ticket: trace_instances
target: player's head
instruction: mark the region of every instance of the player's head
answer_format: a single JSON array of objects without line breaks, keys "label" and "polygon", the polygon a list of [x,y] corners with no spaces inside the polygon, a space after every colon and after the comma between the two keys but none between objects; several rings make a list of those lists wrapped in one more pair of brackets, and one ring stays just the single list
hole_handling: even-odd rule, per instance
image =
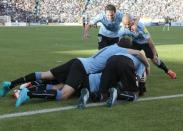
[{"label": "player's head", "polygon": [[134,23],[134,21],[132,17],[128,14],[124,15],[124,16],[122,20],[122,23],[125,28],[131,28],[131,27]]},{"label": "player's head", "polygon": [[125,48],[131,48],[132,44],[132,38],[130,36],[126,35],[124,36],[123,36],[119,39],[118,46]]},{"label": "player's head", "polygon": [[116,11],[116,7],[113,5],[110,4],[105,7],[105,12],[107,19],[111,21],[114,20]]}]

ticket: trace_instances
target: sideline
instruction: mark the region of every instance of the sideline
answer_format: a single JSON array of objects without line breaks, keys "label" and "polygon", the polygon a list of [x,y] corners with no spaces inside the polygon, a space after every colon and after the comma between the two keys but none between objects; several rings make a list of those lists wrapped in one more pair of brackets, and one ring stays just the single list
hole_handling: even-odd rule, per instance
[{"label": "sideline", "polygon": [[[7,118],[11,118],[23,116],[27,116],[46,113],[52,112],[63,111],[68,110],[75,109],[77,108],[76,104],[75,106],[71,106],[63,107],[56,108],[44,109],[31,111],[23,112],[13,113],[7,114],[3,114],[0,116],[0,120]],[[175,94],[177,95],[161,96],[157,97],[153,97],[141,98],[136,101],[136,102],[145,101],[160,100],[165,99],[169,99],[174,98],[183,97],[183,94]],[[93,107],[102,106],[106,104],[105,102],[101,103],[92,103],[87,105],[87,107]]]}]

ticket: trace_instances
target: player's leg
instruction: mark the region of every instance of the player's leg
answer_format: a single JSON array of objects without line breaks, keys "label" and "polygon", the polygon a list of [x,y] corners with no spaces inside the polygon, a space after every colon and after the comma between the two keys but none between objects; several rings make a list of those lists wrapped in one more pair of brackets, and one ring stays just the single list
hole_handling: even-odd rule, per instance
[{"label": "player's leg", "polygon": [[[68,70],[64,72],[63,70],[62,72],[62,68],[58,68],[60,67],[51,70],[51,71],[53,74],[56,80],[60,83],[64,83],[64,85],[62,84],[57,87],[55,87],[55,86],[51,88],[51,89],[53,93],[53,90],[57,91],[57,97],[58,95],[60,100],[63,99],[68,99],[74,92],[80,88],[80,86],[84,80],[86,76],[86,73],[84,68],[81,62],[77,59],[76,59],[71,63],[73,64],[69,65],[69,72]],[[58,90],[54,90],[58,88],[58,87],[62,89],[58,92]],[[48,92],[48,89],[47,90]]]},{"label": "player's leg", "polygon": [[[31,98],[40,98],[55,99],[60,100],[64,99],[68,99],[73,93],[80,88],[80,86],[84,80],[86,76],[86,73],[84,68],[81,62],[77,59],[75,59],[75,60],[72,64],[70,68],[70,70],[67,76],[67,78],[65,82],[65,84],[61,90],[52,90],[54,89],[44,91],[34,92],[32,91],[31,93],[27,88],[22,90],[21,89],[20,96],[16,102],[16,107],[18,107],[22,104],[29,100]],[[57,81],[58,80],[60,80],[62,81],[58,81],[61,82],[63,81],[60,78],[58,73],[56,76]],[[59,72],[58,69],[57,71]]]},{"label": "player's leg", "polygon": [[98,34],[98,49],[101,49],[107,46],[114,45],[112,44],[118,43],[119,39],[119,37],[112,38],[104,36],[100,34]]},{"label": "player's leg", "polygon": [[147,76],[145,71],[142,77],[138,82],[139,94],[139,96],[143,96],[146,91],[146,84]]},{"label": "player's leg", "polygon": [[119,56],[111,56],[113,57],[109,58],[106,64],[106,66],[102,72],[101,79],[99,87],[99,93],[103,95],[101,96],[104,97],[104,101],[108,96],[108,92],[111,87],[115,87],[116,86],[118,81],[119,81],[118,71],[116,67],[117,65],[117,61],[119,61],[115,58]]},{"label": "player's leg", "polygon": [[149,44],[144,44],[143,47],[143,49],[145,53],[147,58],[150,58],[153,63],[154,64],[159,68],[165,72],[171,79],[176,79],[176,73],[167,67],[165,63],[161,60],[158,58],[158,56],[155,58],[153,58],[154,56],[152,51],[150,47],[149,48]]},{"label": "player's leg", "polygon": [[25,87],[20,90],[20,92],[19,96],[16,101],[16,107],[20,107],[19,106],[33,98],[39,98],[47,100],[60,100],[61,98],[61,92],[59,89],[55,90],[56,89],[51,89],[47,90],[46,88],[44,91],[44,89],[46,86],[45,87],[43,86],[44,87],[38,86],[41,87],[40,89],[36,90],[32,88],[25,88]]},{"label": "player's leg", "polygon": [[117,91],[116,87],[121,77],[123,77],[121,73],[123,73],[124,72],[123,67],[125,67],[124,64],[126,64],[126,61],[123,61],[123,56],[122,58],[122,62],[121,60],[121,56],[112,56],[107,62],[106,66],[102,73],[100,85],[99,89],[99,93],[101,93],[105,100],[105,97],[107,97],[107,94],[106,94],[109,90],[109,96],[106,102],[107,104],[107,106],[111,107],[115,102],[117,98]]},{"label": "player's leg", "polygon": [[62,99],[68,99],[74,92],[80,90],[81,88],[81,84],[82,86],[87,78],[87,74],[85,70],[83,65],[80,60],[77,59],[72,65],[69,73],[64,86],[62,90]]},{"label": "player's leg", "polygon": [[[65,74],[69,72],[70,68],[70,67],[75,60],[75,59],[72,60],[62,65],[52,69],[50,71],[44,72],[37,72],[31,73],[22,77],[19,78],[12,81],[5,81],[0,84],[0,96],[5,96],[9,91],[10,90],[18,85],[29,82],[43,80],[51,80],[55,79],[56,76],[60,82],[61,81],[61,83],[66,79],[66,78],[65,75]],[[62,75],[63,73],[63,77]],[[62,80],[60,79],[62,79],[64,80]],[[64,79],[63,78],[65,78],[65,79]]]},{"label": "player's leg", "polygon": [[[115,63],[113,62],[114,65],[116,65],[112,67],[115,69],[112,69],[117,71],[116,75],[119,79],[122,84],[123,82],[123,91],[126,91],[131,92],[135,94],[136,92],[137,94],[139,90],[138,89],[136,83],[136,79],[135,68],[132,60],[127,57],[123,56],[114,56],[113,59],[116,59]],[[108,106],[111,107],[114,103],[114,99],[118,98],[113,94],[116,94],[115,88],[111,88],[110,91],[110,96],[107,102]]]},{"label": "player's leg", "polygon": [[98,48],[99,50],[107,46],[107,40],[108,38],[100,34],[98,34]]},{"label": "player's leg", "polygon": [[82,86],[81,93],[80,91],[80,96],[78,104],[78,108],[85,108],[87,103],[89,100],[89,99],[95,102],[99,101],[98,93],[99,91],[99,87],[101,75],[101,73],[97,73],[95,74],[91,74],[88,76],[86,78],[83,85]]}]

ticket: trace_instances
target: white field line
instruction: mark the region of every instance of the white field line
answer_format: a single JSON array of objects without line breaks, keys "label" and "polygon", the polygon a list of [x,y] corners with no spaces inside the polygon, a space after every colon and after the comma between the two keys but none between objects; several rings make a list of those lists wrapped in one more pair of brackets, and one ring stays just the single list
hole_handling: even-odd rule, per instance
[{"label": "white field line", "polygon": [[[38,114],[48,113],[51,112],[55,112],[68,110],[75,109],[77,108],[76,104],[75,106],[71,106],[63,107],[55,108],[45,109],[30,111],[24,112],[12,113],[8,114],[4,114],[0,115],[0,121],[1,119],[10,118],[24,116],[28,116]],[[137,100],[138,102],[141,101],[149,101],[156,100],[169,99],[174,98],[183,97],[183,94],[175,94],[177,95],[161,96],[157,97],[153,97],[141,98]],[[87,107],[91,107],[102,106],[106,104],[105,102],[101,103],[92,103],[87,105]]]}]

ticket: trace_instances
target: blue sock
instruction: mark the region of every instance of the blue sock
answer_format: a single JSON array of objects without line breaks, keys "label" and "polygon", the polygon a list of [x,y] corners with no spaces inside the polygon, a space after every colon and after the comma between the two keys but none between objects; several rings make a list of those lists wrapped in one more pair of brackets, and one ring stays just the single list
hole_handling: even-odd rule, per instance
[{"label": "blue sock", "polygon": [[51,84],[47,84],[46,86],[46,90],[51,90],[53,87],[53,85]]},{"label": "blue sock", "polygon": [[56,99],[57,101],[58,99],[58,101],[62,99],[62,90],[57,90]]},{"label": "blue sock", "polygon": [[41,72],[35,72],[36,80],[36,81],[41,80]]}]

